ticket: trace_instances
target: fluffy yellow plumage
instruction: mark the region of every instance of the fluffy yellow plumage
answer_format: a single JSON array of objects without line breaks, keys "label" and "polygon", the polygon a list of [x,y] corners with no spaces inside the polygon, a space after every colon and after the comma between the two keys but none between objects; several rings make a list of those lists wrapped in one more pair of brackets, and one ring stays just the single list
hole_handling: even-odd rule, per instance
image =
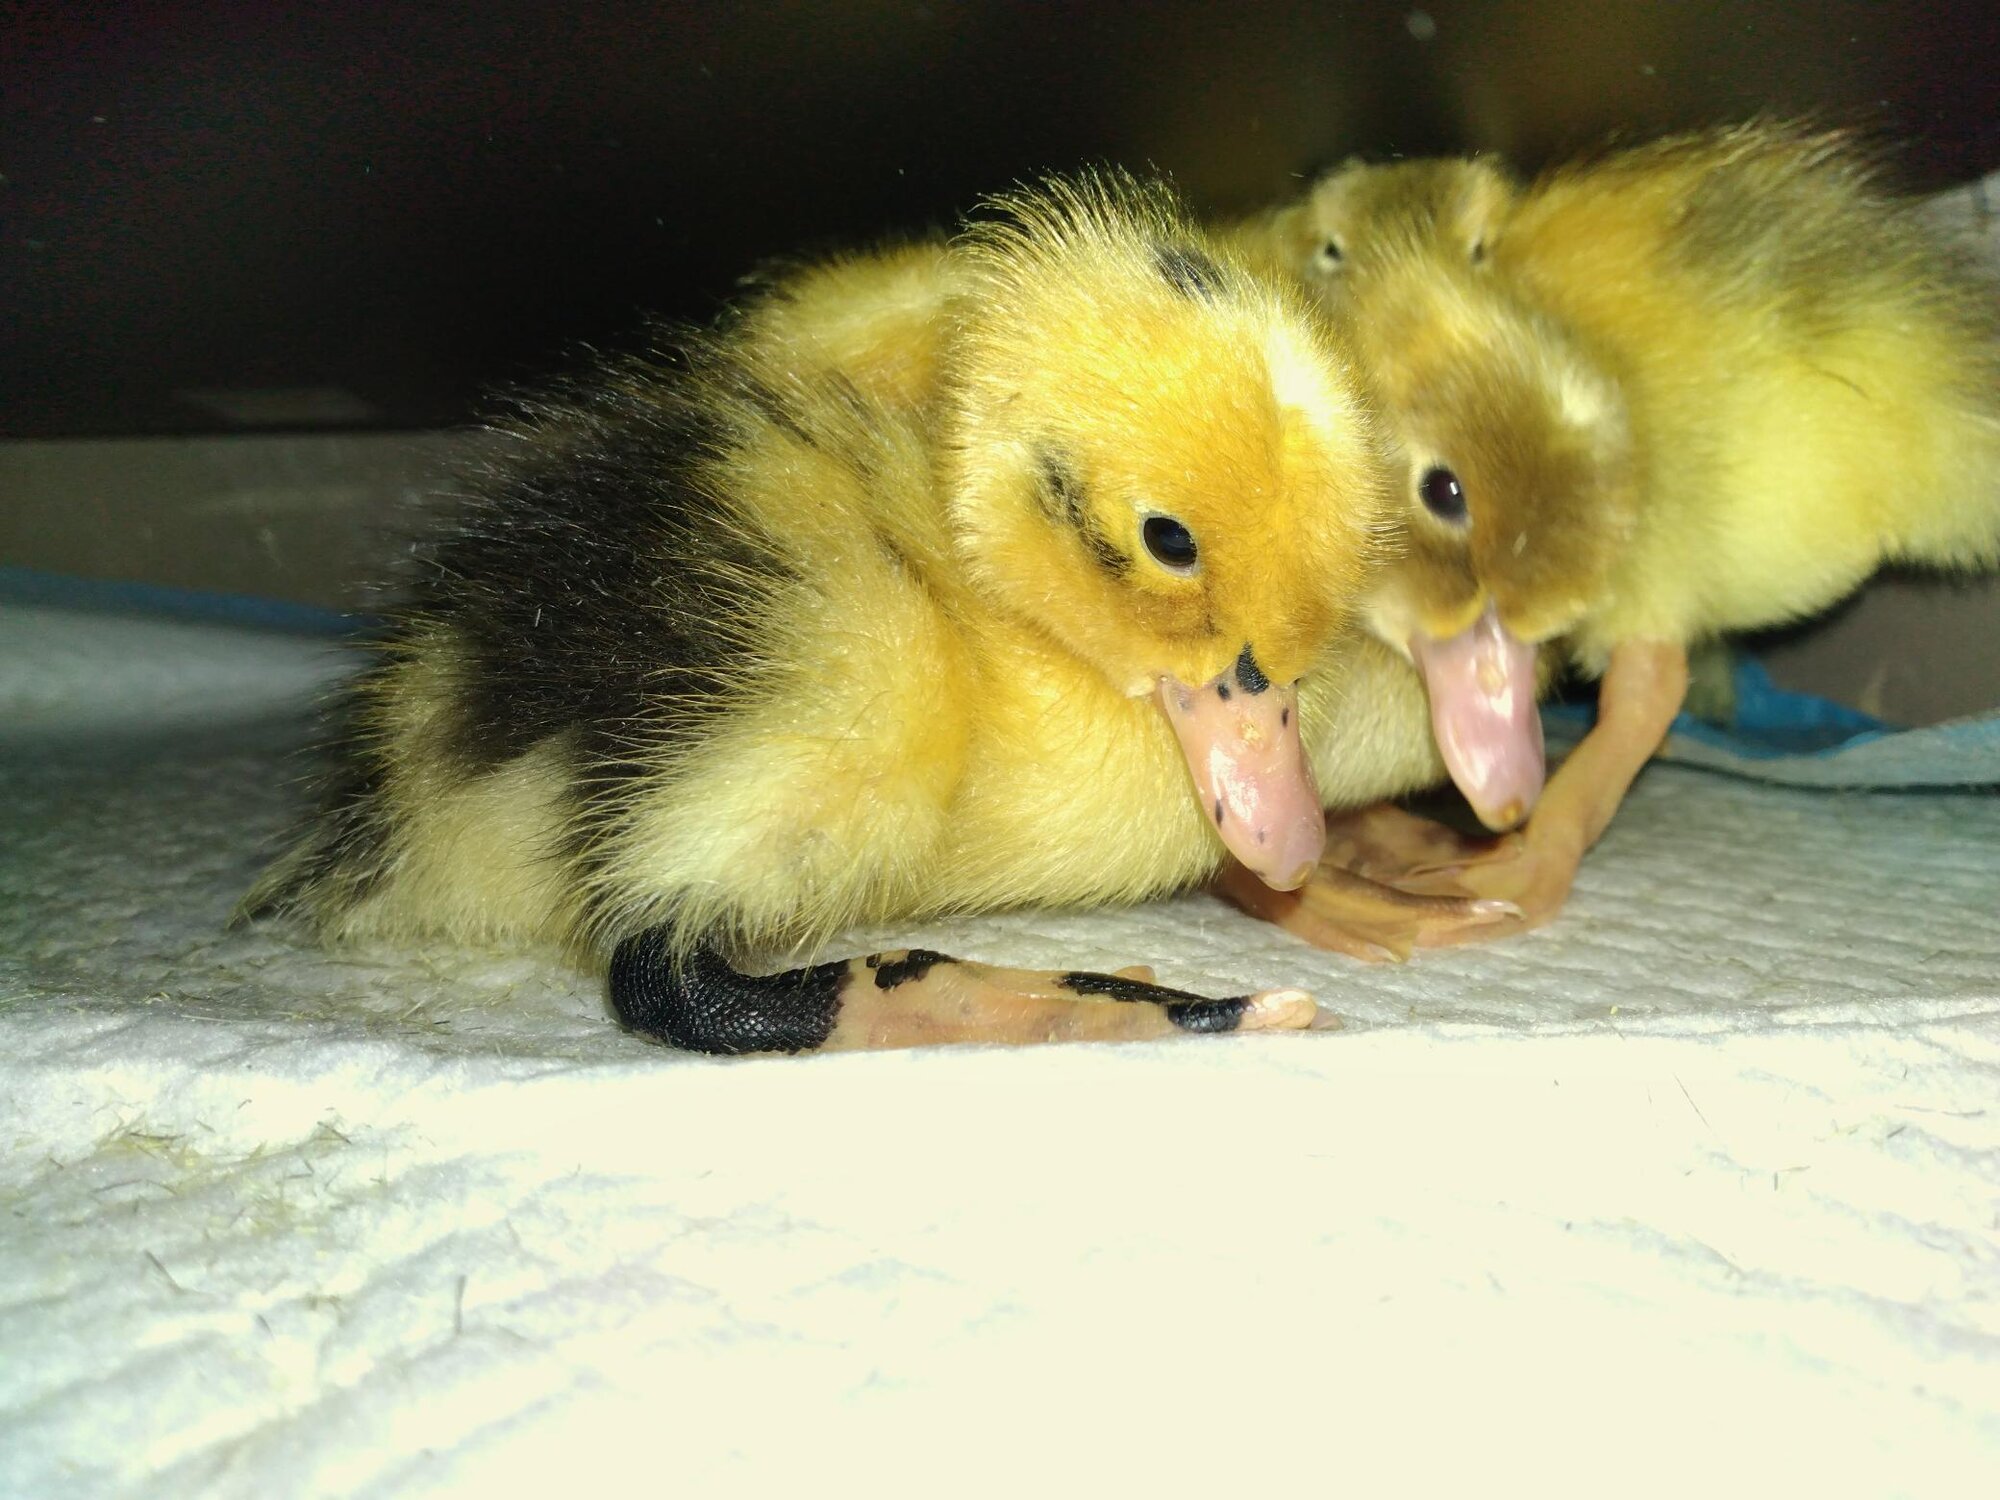
[{"label": "fluffy yellow plumage", "polygon": [[[1318,846],[1318,807],[1304,769],[1327,726],[1293,709],[1297,679],[1329,667],[1384,547],[1385,469],[1371,415],[1342,347],[1321,319],[1202,239],[1165,192],[1120,179],[1084,179],[1004,199],[959,238],[814,266],[780,279],[713,336],[689,340],[676,358],[618,361],[533,410],[481,498],[434,549],[386,648],[355,690],[327,811],[254,899],[307,914],[328,934],[537,940],[613,956],[613,1007],[635,1028],[717,1051],[1302,1023],[1312,1008],[1294,993],[1208,1003],[1112,976],[1002,976],[930,955],[890,955],[750,980],[724,957],[819,945],[844,926],[997,905],[1134,901],[1204,879],[1228,844],[1278,882],[1294,880],[1301,796]],[[1309,711],[1340,691],[1333,675],[1306,694]]]}]

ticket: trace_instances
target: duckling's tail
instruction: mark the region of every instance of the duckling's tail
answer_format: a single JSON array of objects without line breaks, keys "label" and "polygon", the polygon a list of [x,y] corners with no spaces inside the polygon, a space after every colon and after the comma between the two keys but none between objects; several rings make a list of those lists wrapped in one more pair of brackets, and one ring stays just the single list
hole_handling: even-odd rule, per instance
[{"label": "duckling's tail", "polygon": [[312,825],[262,872],[228,919],[232,929],[269,917],[301,917],[323,932],[330,930],[384,878],[389,864],[389,833],[376,769],[371,760],[355,758],[343,764],[322,790],[322,809]]},{"label": "duckling's tail", "polygon": [[1303,1028],[1323,1019],[1310,997],[1294,989],[1212,1000],[1152,983],[1148,970],[1111,974],[1001,970],[921,949],[882,953],[757,976],[744,974],[707,944],[681,952],[668,925],[628,937],[613,951],[609,979],[610,1008],[625,1028],[698,1053],[727,1054],[890,1048],[958,1042],[1011,1043],[1138,1039],[1176,1033]]}]

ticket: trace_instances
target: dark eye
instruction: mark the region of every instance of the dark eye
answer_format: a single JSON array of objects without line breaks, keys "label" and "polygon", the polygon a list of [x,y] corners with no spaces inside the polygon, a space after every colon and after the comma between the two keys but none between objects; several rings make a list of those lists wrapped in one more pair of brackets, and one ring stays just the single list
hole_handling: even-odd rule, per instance
[{"label": "dark eye", "polygon": [[1192,569],[1197,559],[1196,542],[1189,530],[1179,521],[1165,515],[1152,515],[1145,519],[1142,529],[1143,540],[1150,554],[1164,566],[1175,571],[1184,572]]},{"label": "dark eye", "polygon": [[1344,260],[1344,253],[1340,242],[1335,238],[1329,237],[1318,252],[1315,265],[1322,271],[1333,271],[1340,268]]},{"label": "dark eye", "polygon": [[1470,258],[1473,265],[1481,264],[1486,258],[1486,246],[1483,237],[1474,241],[1470,250]]},{"label": "dark eye", "polygon": [[1428,470],[1419,482],[1419,494],[1425,506],[1439,519],[1454,525],[1464,525],[1468,519],[1468,509],[1463,487],[1456,475],[1448,468],[1437,466]]}]

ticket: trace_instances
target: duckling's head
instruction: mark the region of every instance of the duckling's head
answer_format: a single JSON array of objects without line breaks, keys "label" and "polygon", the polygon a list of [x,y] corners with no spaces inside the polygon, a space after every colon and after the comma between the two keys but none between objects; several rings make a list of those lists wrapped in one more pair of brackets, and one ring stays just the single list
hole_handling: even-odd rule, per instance
[{"label": "duckling's head", "polygon": [[1319,179],[1304,198],[1271,214],[1254,235],[1288,270],[1314,286],[1329,304],[1339,307],[1367,299],[1376,281],[1400,281],[1418,266],[1447,275],[1488,266],[1492,246],[1520,190],[1497,163],[1485,158],[1439,158],[1377,164],[1352,160]]},{"label": "duckling's head", "polygon": [[1401,453],[1399,513],[1409,533],[1405,554],[1388,569],[1366,605],[1369,627],[1414,660],[1427,679],[1439,749],[1474,808],[1493,827],[1509,827],[1532,807],[1544,775],[1536,697],[1539,645],[1564,634],[1598,603],[1637,514],[1629,426],[1620,385],[1564,327],[1524,303],[1493,277],[1488,258],[1503,235],[1512,188],[1494,167],[1474,160],[1345,168],[1317,187],[1291,222],[1298,270],[1349,318]]},{"label": "duckling's head", "polygon": [[[1121,177],[1089,177],[1009,196],[962,241],[963,280],[949,412],[950,488],[957,539],[969,573],[991,600],[1039,628],[1125,695],[1161,694],[1207,808],[1233,853],[1274,884],[1297,884],[1317,858],[1321,814],[1299,747],[1292,687],[1348,625],[1385,549],[1387,455],[1349,360],[1322,321],[1290,291],[1265,286],[1194,228],[1166,191]],[[1283,806],[1284,831],[1256,810]]]}]

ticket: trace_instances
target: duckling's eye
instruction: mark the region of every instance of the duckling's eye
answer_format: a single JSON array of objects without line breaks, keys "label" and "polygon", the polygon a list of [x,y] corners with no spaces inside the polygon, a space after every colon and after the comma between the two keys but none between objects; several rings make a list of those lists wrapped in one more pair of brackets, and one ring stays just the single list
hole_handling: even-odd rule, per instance
[{"label": "duckling's eye", "polygon": [[1473,265],[1483,264],[1487,253],[1486,244],[1482,236],[1473,242],[1470,249],[1470,259]]},{"label": "duckling's eye", "polygon": [[1330,273],[1339,270],[1344,262],[1344,251],[1338,239],[1330,236],[1317,253],[1314,264],[1319,271]]},{"label": "duckling's eye", "polygon": [[1147,517],[1142,526],[1143,541],[1152,557],[1171,571],[1184,573],[1192,571],[1197,561],[1197,545],[1190,531],[1180,522],[1168,516],[1155,514]]},{"label": "duckling's eye", "polygon": [[1423,475],[1418,486],[1420,498],[1431,513],[1441,520],[1454,525],[1465,525],[1468,519],[1468,508],[1463,486],[1453,471],[1441,466],[1434,466]]}]

